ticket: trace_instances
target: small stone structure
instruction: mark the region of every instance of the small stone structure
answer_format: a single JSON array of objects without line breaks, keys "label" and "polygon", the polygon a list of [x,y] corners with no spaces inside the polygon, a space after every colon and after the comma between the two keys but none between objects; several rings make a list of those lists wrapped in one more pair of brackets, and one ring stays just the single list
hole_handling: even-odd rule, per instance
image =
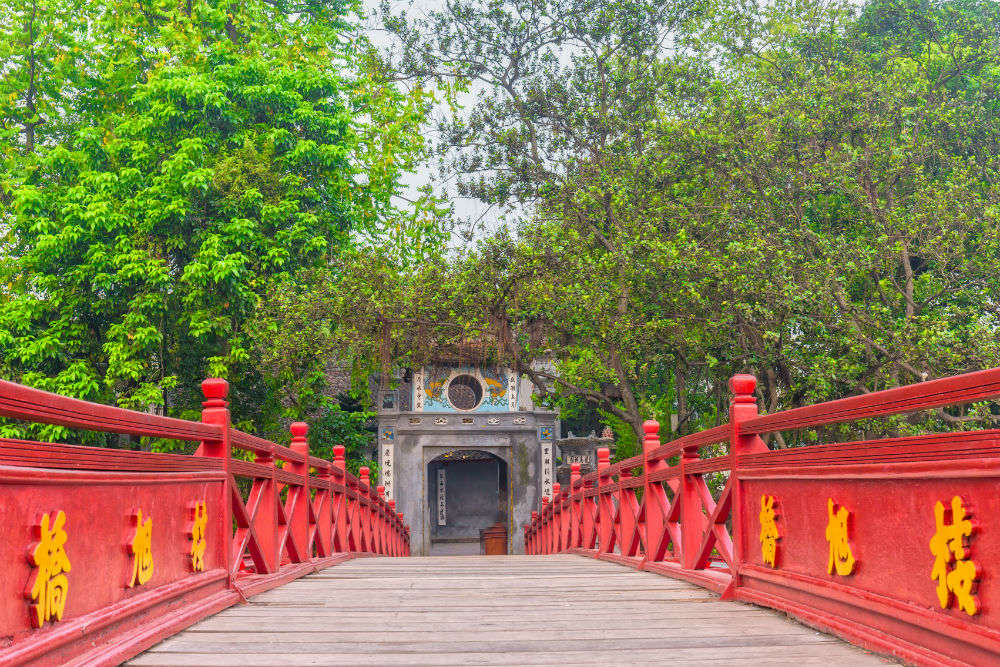
[{"label": "small stone structure", "polygon": [[564,489],[570,480],[571,464],[576,463],[580,464],[582,476],[596,470],[596,452],[599,447],[608,447],[614,453],[614,440],[612,432],[606,427],[599,438],[593,432],[588,436],[576,436],[570,431],[567,437],[557,440],[560,464],[557,468],[556,476],[557,480]]},{"label": "small stone structure", "polygon": [[555,440],[559,425],[556,413],[534,408],[530,383],[507,368],[477,364],[441,362],[405,374],[397,389],[380,392],[378,399],[378,455],[386,492],[411,526],[411,553],[417,555],[479,554],[480,531],[500,522],[507,526],[510,553],[524,553],[522,524],[526,524],[542,496],[551,496],[555,473]]}]

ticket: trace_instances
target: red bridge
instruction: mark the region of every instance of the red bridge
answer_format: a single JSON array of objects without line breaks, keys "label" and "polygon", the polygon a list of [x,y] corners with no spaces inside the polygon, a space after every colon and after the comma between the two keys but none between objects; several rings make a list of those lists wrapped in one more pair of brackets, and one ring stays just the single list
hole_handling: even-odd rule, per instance
[{"label": "red bridge", "polygon": [[[292,424],[290,448],[232,429],[224,380],[205,380],[202,422],[172,419],[63,397],[0,381],[0,416],[73,428],[199,443],[191,457],[0,439],[2,636],[0,665],[241,665],[620,665],[870,665],[900,660],[915,665],[1000,665],[1000,430],[977,430],[769,450],[760,435],[986,401],[1000,396],[999,368],[758,417],[753,376],[735,376],[729,423],[661,445],[656,422],[647,422],[643,454],[611,466],[606,449],[600,452],[597,472],[581,478],[577,466],[568,489],[557,489],[524,529],[529,556],[407,559],[409,528],[362,468],[359,480],[346,471],[342,447],[335,447],[333,462],[308,455],[305,423]],[[857,648],[784,619],[772,609],[854,644]]]}]

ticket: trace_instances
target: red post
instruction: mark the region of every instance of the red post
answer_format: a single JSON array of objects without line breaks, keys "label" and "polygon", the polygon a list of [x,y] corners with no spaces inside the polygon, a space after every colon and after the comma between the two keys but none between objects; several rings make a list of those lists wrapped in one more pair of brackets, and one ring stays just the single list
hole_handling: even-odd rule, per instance
[{"label": "red post", "polygon": [[550,541],[547,534],[549,524],[547,520],[549,500],[548,496],[542,496],[542,510],[540,518],[540,522],[537,548],[538,553],[545,554],[551,553],[550,546]]},{"label": "red post", "polygon": [[401,548],[400,533],[402,522],[401,515],[396,515],[396,504],[394,499],[389,499],[388,505],[393,518],[392,527],[392,531],[390,535],[390,551],[388,555],[393,556],[399,556],[402,552]]},{"label": "red post", "polygon": [[405,524],[403,518],[404,518],[402,513],[398,514],[402,533],[400,534],[402,551],[401,555],[405,556],[409,556],[410,554],[409,538],[410,532],[409,526]]},{"label": "red post", "polygon": [[289,426],[292,437],[290,449],[303,456],[303,462],[287,462],[289,473],[301,475],[301,485],[289,487],[285,506],[290,508],[288,519],[289,523],[289,533],[293,548],[288,550],[292,562],[303,562],[309,560],[311,555],[308,551],[310,529],[308,455],[308,444],[307,440],[308,426],[305,422],[294,422]]},{"label": "red post", "polygon": [[648,420],[643,423],[644,437],[643,444],[644,486],[645,532],[644,537],[646,548],[645,561],[661,561],[665,554],[667,543],[665,536],[667,513],[669,509],[669,501],[661,482],[650,482],[650,474],[668,468],[668,463],[662,459],[652,459],[653,453],[661,445],[658,433],[660,425],[654,420]]},{"label": "red post", "polygon": [[552,518],[551,525],[551,544],[550,553],[558,553],[562,548],[561,538],[562,536],[562,513],[561,484],[557,482],[553,484]]},{"label": "red post", "polygon": [[217,525],[216,536],[225,546],[225,566],[229,575],[229,587],[233,586],[238,564],[233,563],[233,540],[232,495],[239,492],[231,485],[230,468],[231,447],[230,442],[230,413],[227,400],[229,386],[226,380],[219,378],[209,378],[200,383],[205,400],[202,404],[202,422],[218,426],[221,431],[220,440],[202,441],[196,451],[196,455],[222,459],[226,480],[221,486],[222,497],[220,505],[223,509],[223,515]]},{"label": "red post", "polygon": [[526,551],[531,554],[537,554],[536,544],[537,542],[538,520],[538,512],[533,510],[531,514],[530,533],[530,538],[526,544]]},{"label": "red post", "polygon": [[350,507],[347,492],[348,487],[345,462],[345,448],[341,445],[334,445],[333,450],[333,467],[335,471],[334,475],[343,488],[333,494],[335,519],[334,544],[335,551],[346,552],[351,551],[349,529],[350,523]]},{"label": "red post", "polygon": [[577,486],[581,476],[580,471],[581,467],[579,463],[571,463],[571,469],[570,488],[569,492],[570,496],[570,506],[569,529],[567,548],[575,548],[579,547],[582,522],[581,502],[576,497],[577,493],[582,494],[582,486],[578,491]]},{"label": "red post", "polygon": [[753,375],[739,374],[730,378],[729,385],[732,395],[729,413],[729,419],[732,429],[730,439],[731,475],[733,479],[732,494],[733,535],[734,539],[734,559],[737,567],[733,575],[729,590],[734,590],[739,584],[739,570],[745,561],[750,537],[755,531],[748,529],[743,516],[742,485],[739,476],[739,457],[744,454],[769,451],[766,445],[756,434],[743,435],[740,430],[740,423],[758,417],[758,407],[754,394],[757,382]]},{"label": "red post", "polygon": [[379,500],[376,522],[375,538],[376,554],[385,555],[387,517],[385,515],[387,505],[385,501],[385,487],[379,484],[376,488],[377,496]]},{"label": "red post", "polygon": [[370,470],[366,465],[359,468],[358,504],[356,511],[356,515],[359,519],[358,524],[360,528],[358,540],[359,540],[358,551],[370,551],[371,533],[370,527],[371,523],[370,498],[371,500],[370,479]]},{"label": "red post", "polygon": [[610,463],[610,448],[599,448],[597,452],[598,466],[598,549],[599,553],[611,553],[614,548],[614,509],[610,490],[611,480],[609,473]]}]

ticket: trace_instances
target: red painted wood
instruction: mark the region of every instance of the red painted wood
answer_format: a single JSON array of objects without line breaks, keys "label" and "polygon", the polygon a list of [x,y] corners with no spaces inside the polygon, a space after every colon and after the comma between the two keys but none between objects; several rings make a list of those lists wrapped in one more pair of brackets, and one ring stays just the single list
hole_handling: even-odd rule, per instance
[{"label": "red painted wood", "polygon": [[88,430],[193,441],[219,436],[215,425],[170,418],[104,405],[67,397],[6,381],[0,379],[0,416],[38,423],[44,423]]},{"label": "red painted wood", "polygon": [[[0,652],[0,665],[114,665],[128,659],[160,639],[250,595],[361,554],[349,548],[354,517],[344,501],[349,487],[361,490],[366,518],[364,544],[369,553],[407,555],[409,530],[392,505],[344,471],[343,447],[336,445],[333,463],[309,456],[304,422],[291,425],[292,444],[288,448],[231,428],[225,380],[205,380],[202,422],[190,422],[88,403],[0,381],[0,415],[92,430],[199,441],[195,456],[123,451],[15,440],[0,440],[0,560],[0,629],[9,642]],[[67,596],[61,619],[52,618],[36,629],[31,622],[31,591],[40,570],[26,554],[45,553],[31,546],[43,541],[41,525],[52,526],[58,513],[63,512],[65,537]],[[148,580],[135,580],[131,551],[140,511],[143,521],[150,521],[152,572]],[[191,559],[198,515],[205,517],[203,561]],[[254,463],[232,457],[233,449],[253,453]],[[203,562],[204,571],[195,570],[194,564]],[[240,488],[250,489],[246,502]],[[52,523],[41,522],[47,512]]]},{"label": "red painted wood", "polygon": [[[1000,368],[759,417],[754,394],[757,380],[747,375],[733,376],[729,423],[660,445],[655,422],[647,422],[642,456],[609,465],[607,450],[598,450],[598,471],[572,481],[570,495],[557,487],[551,504],[546,498],[524,531],[528,553],[568,552],[587,555],[691,581],[733,598],[782,609],[804,621],[868,647],[920,665],[999,665],[1000,657],[1000,430],[934,434],[769,451],[758,435],[768,431],[803,428],[1000,397]],[[970,516],[971,532],[959,543],[975,566],[974,616],[959,608],[953,592],[942,609],[933,573],[937,559],[930,546],[936,530],[953,522],[949,512],[955,496]],[[761,497],[773,497],[778,534],[775,567],[764,561],[761,545]],[[847,540],[854,562],[852,571],[842,575],[830,561],[831,539],[840,534],[833,516],[847,509]],[[727,472],[725,486],[713,492],[705,477],[714,472]],[[728,453],[701,459],[703,447],[727,442]],[[939,501],[948,511],[937,518],[934,507]],[[641,504],[634,489],[643,488]]]},{"label": "red painted wood", "polygon": [[820,425],[909,412],[951,405],[957,405],[1000,397],[1000,369],[990,369],[896,388],[794,409],[748,420],[740,426],[744,433],[755,433],[813,427]]}]

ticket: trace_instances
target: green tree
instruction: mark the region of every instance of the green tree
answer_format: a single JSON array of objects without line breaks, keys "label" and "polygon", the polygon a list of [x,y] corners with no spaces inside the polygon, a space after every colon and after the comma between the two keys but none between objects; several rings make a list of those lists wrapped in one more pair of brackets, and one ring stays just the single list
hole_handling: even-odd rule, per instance
[{"label": "green tree", "polygon": [[[9,45],[2,68],[23,72],[33,58],[46,65],[38,83],[21,74],[7,81],[6,137],[21,144],[7,148],[4,179],[10,203],[4,247],[3,283],[9,292],[0,307],[0,346],[6,376],[62,394],[188,416],[198,407],[197,382],[207,374],[230,379],[237,419],[245,424],[273,425],[287,407],[256,357],[247,330],[272,285],[295,283],[303,271],[323,268],[347,247],[395,233],[421,238],[435,223],[421,206],[405,213],[394,205],[402,176],[424,152],[419,128],[431,99],[419,88],[404,92],[379,71],[345,4],[320,2],[290,7],[283,3],[204,0],[180,3],[99,4],[66,34],[92,41],[59,48],[92,52],[81,94],[68,101],[72,114],[42,105],[45,91],[59,90],[68,75],[59,55],[31,36]],[[66,131],[28,142],[29,128],[46,114],[65,122]]]}]

